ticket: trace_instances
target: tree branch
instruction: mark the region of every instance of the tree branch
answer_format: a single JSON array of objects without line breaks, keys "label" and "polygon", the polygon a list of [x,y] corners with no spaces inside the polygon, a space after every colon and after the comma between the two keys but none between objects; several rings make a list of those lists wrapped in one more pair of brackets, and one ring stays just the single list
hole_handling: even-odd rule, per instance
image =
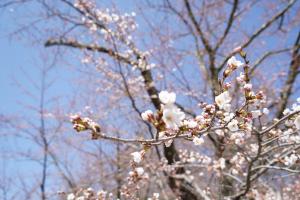
[{"label": "tree branch", "polygon": [[299,30],[297,38],[294,45],[291,62],[290,63],[290,67],[289,67],[287,79],[284,85],[280,94],[280,98],[278,108],[276,115],[277,119],[278,118],[283,116],[283,112],[286,107],[288,103],[289,97],[291,96],[293,87],[295,82],[298,75],[297,71],[299,70],[300,66],[300,56],[299,51],[300,45],[300,32]]},{"label": "tree branch", "polygon": [[239,0],[234,0],[234,1],[227,24],[227,25],[224,32],[222,36],[217,43],[214,50],[216,51],[222,44],[223,43],[231,28],[233,23],[236,11],[238,6]]},{"label": "tree branch", "polygon": [[[279,12],[275,15],[268,21],[265,23],[250,36],[247,41],[242,44],[241,47],[242,49],[247,47],[263,32],[268,28],[277,20],[282,16],[293,6],[296,1],[294,0],[290,0],[286,7]],[[226,57],[219,67],[218,69],[220,72],[225,65],[228,59],[234,55],[235,53],[236,52],[232,52]]]}]

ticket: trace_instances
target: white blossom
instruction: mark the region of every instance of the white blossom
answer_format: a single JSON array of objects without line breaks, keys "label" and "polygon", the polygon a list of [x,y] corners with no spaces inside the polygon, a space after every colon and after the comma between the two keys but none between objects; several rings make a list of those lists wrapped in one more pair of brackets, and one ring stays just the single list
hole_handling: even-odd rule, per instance
[{"label": "white blossom", "polygon": [[131,154],[133,158],[133,161],[136,163],[140,163],[142,159],[142,156],[140,152],[135,152],[131,153]]},{"label": "white blossom", "polygon": [[204,139],[203,138],[195,137],[194,136],[193,143],[196,145],[200,145],[204,143]]},{"label": "white blossom", "polygon": [[205,123],[205,119],[204,116],[200,115],[198,115],[198,117],[197,115],[195,119],[202,124],[203,123]]},{"label": "white blossom", "polygon": [[230,120],[234,118],[235,114],[234,116],[234,113],[224,113],[225,118],[224,119],[225,122],[229,122]]},{"label": "white blossom", "polygon": [[291,127],[296,124],[293,122],[296,122],[291,120],[287,120],[284,122],[285,126],[290,127]]},{"label": "white blossom", "polygon": [[250,150],[251,152],[256,154],[258,150],[259,146],[256,144],[250,144]]},{"label": "white blossom", "polygon": [[226,165],[226,160],[224,158],[220,158],[219,161],[219,165],[221,169],[225,169]]},{"label": "white blossom", "polygon": [[159,94],[159,98],[162,103],[165,104],[171,104],[175,103],[176,99],[176,94],[172,92],[169,93],[168,91],[161,91]]},{"label": "white blossom", "polygon": [[144,112],[141,114],[142,119],[145,121],[149,121],[149,119],[153,116],[153,112],[150,110],[148,110]]},{"label": "white blossom", "polygon": [[197,127],[198,124],[197,123],[195,120],[184,120],[183,123],[183,125],[187,126],[187,127],[192,129]]},{"label": "white blossom", "polygon": [[238,171],[237,170],[233,168],[232,170],[231,168],[231,172],[233,175],[237,175],[238,173]]},{"label": "white blossom", "polygon": [[216,96],[215,101],[219,108],[223,109],[227,107],[228,109],[228,106],[227,106],[231,101],[231,97],[228,91],[226,91],[220,94],[221,95]]},{"label": "white blossom", "polygon": [[291,112],[290,109],[289,110],[288,108],[284,110],[283,113],[285,115],[289,114]]},{"label": "white blossom", "polygon": [[232,67],[233,68],[240,67],[244,65],[244,63],[238,60],[237,60],[235,56],[232,56],[227,62],[228,66]]},{"label": "white blossom", "polygon": [[295,125],[298,130],[300,130],[300,115],[299,115],[295,118],[294,123]]},{"label": "white blossom", "polygon": [[283,159],[285,160],[284,163],[286,166],[290,166],[294,164],[295,164],[295,163],[299,158],[297,155],[293,154],[289,155],[291,156],[287,156]]},{"label": "white blossom", "polygon": [[263,108],[263,113],[266,115],[268,115],[270,111],[269,110],[268,108]]},{"label": "white blossom", "polygon": [[248,83],[244,85],[244,89],[247,90],[251,90],[252,88],[252,84]]},{"label": "white blossom", "polygon": [[245,134],[243,132],[239,131],[235,132],[230,135],[230,140],[234,141],[235,144],[239,144],[244,143],[244,138]]},{"label": "white blossom", "polygon": [[220,160],[215,160],[213,166],[213,167],[215,170],[220,169],[225,169],[226,165],[226,160],[223,158],[218,159]]},{"label": "white blossom", "polygon": [[238,121],[234,119],[228,123],[228,129],[233,132],[239,130],[238,123]]},{"label": "white blossom", "polygon": [[129,176],[133,177],[131,176],[135,176],[135,172],[133,171],[129,171],[128,175],[129,173]]},{"label": "white blossom", "polygon": [[293,112],[294,111],[300,111],[300,105],[299,105],[295,103],[295,104],[292,105]]},{"label": "white blossom", "polygon": [[182,120],[185,118],[185,114],[179,109],[174,105],[170,104],[164,106],[163,111],[163,116],[162,118],[165,123],[167,128],[178,129],[178,128],[181,124]]},{"label": "white blossom", "polygon": [[140,176],[144,174],[144,169],[142,167],[138,167],[136,168],[135,169],[136,173],[137,171],[138,176]]},{"label": "white blossom", "polygon": [[239,84],[245,84],[245,80],[246,78],[244,74],[244,73],[241,72],[240,74],[236,79]]},{"label": "white blossom", "polygon": [[75,195],[73,193],[70,193],[69,195],[68,193],[67,200],[74,200],[75,199]]}]

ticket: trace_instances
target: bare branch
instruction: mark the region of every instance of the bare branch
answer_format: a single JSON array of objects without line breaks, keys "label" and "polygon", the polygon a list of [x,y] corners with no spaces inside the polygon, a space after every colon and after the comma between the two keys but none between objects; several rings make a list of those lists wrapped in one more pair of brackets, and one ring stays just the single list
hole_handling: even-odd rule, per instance
[{"label": "bare branch", "polygon": [[234,0],[231,12],[230,11],[230,15],[228,21],[227,20],[227,25],[224,32],[222,36],[217,43],[214,50],[216,51],[222,44],[227,36],[231,28],[235,18],[235,14],[237,10],[238,6],[239,0]]},{"label": "bare branch", "polygon": [[209,42],[204,35],[204,34],[199,23],[198,23],[192,10],[191,6],[189,2],[189,0],[184,0],[186,9],[187,9],[188,13],[189,16],[198,34],[199,35],[202,42],[205,47],[206,51],[210,54],[214,51],[213,50],[210,44],[209,43]]},{"label": "bare branch", "polygon": [[280,94],[280,98],[278,108],[276,115],[279,119],[280,116],[281,118],[283,114],[282,114],[288,103],[289,97],[291,96],[293,87],[295,82],[298,75],[297,71],[299,70],[300,66],[300,56],[299,52],[300,46],[300,32],[299,30],[297,38],[294,45],[292,56],[289,69],[288,72],[288,76],[286,81],[284,85]]},{"label": "bare branch", "polygon": [[[247,41],[242,44],[241,47],[243,49],[247,47],[262,33],[268,28],[277,20],[282,16],[293,6],[296,1],[294,0],[290,0],[286,7],[279,12],[275,15],[269,20],[265,23],[250,36]],[[226,57],[219,67],[219,71],[224,67],[227,60],[235,54],[235,52],[232,52]]]}]

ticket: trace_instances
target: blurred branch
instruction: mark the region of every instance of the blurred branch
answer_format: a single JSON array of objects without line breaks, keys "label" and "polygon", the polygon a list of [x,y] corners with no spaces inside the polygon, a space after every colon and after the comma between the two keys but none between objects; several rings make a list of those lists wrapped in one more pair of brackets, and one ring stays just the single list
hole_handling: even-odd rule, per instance
[{"label": "blurred branch", "polygon": [[250,70],[250,75],[253,75],[255,70],[257,69],[257,68],[263,61],[271,56],[282,53],[290,51],[293,48],[287,48],[283,49],[274,51],[270,51],[266,53],[254,63]]},{"label": "blurred branch", "polygon": [[[266,22],[250,36],[247,41],[242,44],[241,47],[243,49],[247,47],[262,33],[268,28],[277,20],[282,16],[293,6],[296,1],[297,0],[290,0],[286,7],[272,17],[271,19]],[[219,67],[218,69],[220,72],[225,65],[228,59],[234,55],[235,53],[236,52],[232,52],[225,58]]]},{"label": "blurred branch", "polygon": [[3,8],[11,6],[15,4],[27,3],[28,2],[33,0],[11,0],[6,2],[5,2],[1,4],[0,3],[0,8]]},{"label": "blurred branch", "polygon": [[298,71],[300,67],[300,56],[299,52],[300,46],[300,32],[299,30],[297,38],[295,42],[292,54],[292,56],[289,69],[288,72],[287,79],[281,91],[280,95],[280,99],[278,105],[278,109],[276,115],[277,118],[279,118],[283,116],[283,112],[285,109],[288,103],[289,98],[292,94],[292,90],[295,82],[298,75]]},{"label": "blurred branch", "polygon": [[123,62],[127,64],[130,64],[133,65],[137,63],[131,61],[127,58],[114,51],[111,49],[99,46],[93,45],[89,45],[80,43],[76,41],[67,40],[59,39],[50,39],[46,41],[45,46],[45,47],[58,46],[64,46],[71,47],[79,49],[84,49],[92,51],[95,51],[106,54]]},{"label": "blurred branch", "polygon": [[235,18],[235,13],[236,13],[239,1],[240,0],[234,0],[231,12],[230,13],[229,19],[228,20],[227,25],[224,32],[222,36],[217,43],[214,50],[216,51],[222,44],[223,43],[231,28]]},{"label": "blurred branch", "polygon": [[191,6],[189,2],[189,0],[184,0],[186,9],[187,9],[188,13],[189,16],[198,34],[199,35],[202,42],[205,47],[206,51],[210,54],[214,51],[213,50],[207,39],[204,34],[199,23],[198,23],[192,10]]}]

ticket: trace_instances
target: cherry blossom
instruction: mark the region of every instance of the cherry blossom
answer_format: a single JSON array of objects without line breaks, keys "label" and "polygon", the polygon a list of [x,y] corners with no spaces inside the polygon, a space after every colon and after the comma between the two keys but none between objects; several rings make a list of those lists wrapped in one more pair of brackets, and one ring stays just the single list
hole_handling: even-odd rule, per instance
[{"label": "cherry blossom", "polygon": [[198,124],[195,120],[184,120],[183,122],[183,126],[184,125],[191,129],[196,128]]},{"label": "cherry blossom", "polygon": [[171,104],[175,103],[176,99],[176,94],[172,92],[169,93],[168,91],[161,91],[159,94],[159,98],[162,103],[165,104]]},{"label": "cherry blossom", "polygon": [[244,73],[241,72],[240,74],[236,79],[238,83],[243,85],[244,83],[245,85],[245,78],[246,78]]},{"label": "cherry blossom", "polygon": [[222,170],[226,168],[226,162],[225,158],[221,157],[220,159],[219,157],[219,160],[214,161],[214,166],[213,166],[215,170],[219,169],[223,169]]},{"label": "cherry blossom", "polygon": [[290,113],[292,111],[288,108],[286,108],[283,112],[284,115],[286,115]]},{"label": "cherry blossom", "polygon": [[263,114],[268,115],[270,112],[268,108],[263,108]]},{"label": "cherry blossom", "polygon": [[72,193],[71,193],[67,195],[67,200],[73,200],[77,197]]},{"label": "cherry blossom", "polygon": [[150,120],[153,116],[153,112],[150,110],[148,110],[144,112],[141,114],[142,119],[145,121],[150,121]]},{"label": "cherry blossom", "polygon": [[136,163],[140,163],[142,160],[142,156],[140,152],[135,152],[131,153],[131,154],[133,158],[133,161]]},{"label": "cherry blossom", "polygon": [[248,83],[244,85],[244,89],[247,90],[251,90],[252,88],[252,84]]},{"label": "cherry blossom", "polygon": [[218,106],[221,109],[225,109],[225,107],[227,111],[229,106],[230,108],[230,104],[228,103],[230,103],[232,99],[228,91],[226,91],[220,94],[221,95],[216,96],[215,101]]},{"label": "cherry blossom", "polygon": [[228,66],[232,68],[235,68],[240,67],[244,65],[244,63],[238,60],[237,60],[235,56],[232,56],[227,62]]},{"label": "cherry blossom", "polygon": [[238,121],[234,119],[232,120],[228,123],[228,129],[233,132],[239,130],[238,123]]},{"label": "cherry blossom", "polygon": [[295,154],[291,154],[290,156],[286,156],[284,160],[284,164],[287,166],[291,166],[291,165],[295,164],[295,163],[299,158],[300,157]]},{"label": "cherry blossom", "polygon": [[144,173],[144,169],[142,167],[138,167],[134,169],[136,170],[134,171],[136,171],[138,176],[142,176]]},{"label": "cherry blossom", "polygon": [[176,129],[180,126],[182,121],[185,117],[185,114],[178,108],[174,105],[172,104],[168,104],[163,107],[163,116],[162,118],[165,123],[167,128]]},{"label": "cherry blossom", "polygon": [[294,123],[295,125],[298,130],[300,130],[300,115],[299,115],[295,118]]}]

